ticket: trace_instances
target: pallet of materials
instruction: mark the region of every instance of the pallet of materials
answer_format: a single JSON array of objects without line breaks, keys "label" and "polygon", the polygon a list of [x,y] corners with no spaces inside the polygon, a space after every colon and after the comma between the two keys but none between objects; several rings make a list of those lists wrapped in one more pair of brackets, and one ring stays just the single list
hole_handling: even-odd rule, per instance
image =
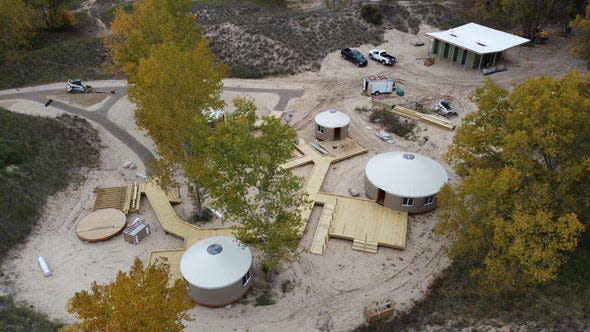
[{"label": "pallet of materials", "polygon": [[137,219],[125,228],[123,232],[123,236],[126,241],[135,245],[137,244],[148,235],[150,234],[150,226]]}]

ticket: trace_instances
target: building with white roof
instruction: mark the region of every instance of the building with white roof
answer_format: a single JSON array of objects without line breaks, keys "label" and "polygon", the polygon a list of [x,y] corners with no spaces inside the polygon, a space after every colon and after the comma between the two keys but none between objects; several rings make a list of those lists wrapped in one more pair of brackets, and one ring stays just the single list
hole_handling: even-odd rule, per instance
[{"label": "building with white roof", "polygon": [[350,124],[350,117],[344,113],[336,110],[331,109],[317,114],[315,118],[316,125],[315,130],[315,136],[320,140],[338,140],[343,139],[349,136]]},{"label": "building with white roof", "polygon": [[494,65],[503,55],[505,51],[516,46],[529,42],[529,40],[521,37],[474,23],[469,23],[458,27],[444,31],[427,33],[431,38],[429,44],[429,53],[437,55],[439,59],[444,58],[449,59],[450,62],[455,62],[461,64],[466,68],[481,68],[481,66]]},{"label": "building with white roof", "polygon": [[366,166],[365,173],[365,192],[367,196],[380,204],[395,210],[406,211],[410,213],[420,213],[434,209],[436,205],[436,195],[444,184],[448,181],[447,173],[441,165],[435,161],[419,154],[406,152],[388,152],[377,155],[370,159]]},{"label": "building with white roof", "polygon": [[234,302],[241,298],[252,285],[252,256],[250,249],[234,238],[226,236],[218,236],[204,239],[196,243],[186,250],[182,257],[180,264],[180,272],[188,283],[190,296],[199,304],[213,307],[224,306]]}]

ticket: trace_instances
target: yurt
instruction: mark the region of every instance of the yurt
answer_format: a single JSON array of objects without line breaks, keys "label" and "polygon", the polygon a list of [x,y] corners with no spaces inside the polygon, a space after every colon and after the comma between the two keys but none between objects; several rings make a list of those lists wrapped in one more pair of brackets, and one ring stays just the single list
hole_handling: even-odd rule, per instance
[{"label": "yurt", "polygon": [[349,116],[342,112],[333,109],[316,114],[315,120],[316,124],[315,135],[319,140],[338,140],[343,139],[349,136],[350,118]]},{"label": "yurt", "polygon": [[410,213],[420,213],[434,209],[436,205],[436,195],[444,184],[448,181],[447,173],[439,163],[429,158],[416,153],[404,152],[389,152],[375,155],[367,164],[365,171],[365,191],[367,196],[380,204],[395,210],[406,211]]},{"label": "yurt", "polygon": [[190,296],[199,304],[212,307],[224,306],[240,299],[252,285],[252,256],[250,249],[234,238],[226,236],[216,236],[199,241],[186,250],[182,257],[180,264],[180,272],[188,283]]}]

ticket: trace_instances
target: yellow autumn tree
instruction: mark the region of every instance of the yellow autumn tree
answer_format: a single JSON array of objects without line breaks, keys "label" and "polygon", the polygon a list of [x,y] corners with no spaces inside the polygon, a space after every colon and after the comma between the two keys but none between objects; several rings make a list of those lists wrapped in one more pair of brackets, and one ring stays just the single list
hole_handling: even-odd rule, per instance
[{"label": "yellow autumn tree", "polygon": [[560,79],[544,76],[535,77],[515,86],[511,93],[488,80],[473,96],[479,110],[464,118],[447,156],[462,179],[458,185],[444,187],[439,196],[441,221],[436,230],[454,240],[449,249],[450,256],[465,263],[470,269],[470,273],[479,280],[483,291],[488,293],[522,290],[529,286],[554,279],[570,253],[576,248],[584,227],[581,221],[589,221],[590,193],[585,189],[590,183],[590,145],[587,140],[590,135],[590,74],[582,75],[572,71]]},{"label": "yellow autumn tree", "polygon": [[140,61],[149,56],[152,46],[169,42],[175,43],[180,49],[184,50],[193,48],[202,42],[202,28],[197,25],[194,16],[188,11],[192,1],[186,0],[142,0],[134,2],[130,13],[121,7],[116,10],[114,19],[111,25],[112,34],[105,38],[104,42],[116,64],[116,68],[122,70],[126,75],[130,83],[135,83]]},{"label": "yellow autumn tree", "polygon": [[153,46],[148,58],[141,60],[138,69],[136,84],[129,89],[129,98],[137,104],[136,117],[138,126],[145,129],[157,146],[158,153],[161,157],[160,163],[167,166],[159,168],[164,179],[171,178],[165,171],[176,165],[179,166],[192,184],[191,192],[194,196],[198,215],[202,215],[200,188],[194,174],[195,168],[202,163],[202,142],[212,132],[203,113],[211,109],[219,109],[223,107],[221,96],[222,81],[226,71],[225,66],[217,62],[209,49],[206,38],[201,38],[199,43],[190,49],[183,49],[173,42],[169,42]]},{"label": "yellow autumn tree", "polygon": [[578,56],[587,62],[590,67],[590,4],[586,5],[585,16],[577,15],[573,21],[570,22],[570,26],[575,30],[577,35],[575,44],[570,50],[573,54]]},{"label": "yellow autumn tree", "polygon": [[61,329],[62,332],[78,331],[91,332],[105,332],[182,331],[184,327],[183,320],[192,320],[186,311],[195,305],[188,295],[186,281],[178,279],[171,284],[169,266],[161,262],[145,267],[139,258],[136,258],[131,270],[127,273],[119,271],[115,280],[109,284],[100,285],[94,282],[91,287],[91,291],[84,290],[76,293],[68,302],[66,308],[69,313],[76,315],[79,322]]},{"label": "yellow autumn tree", "polygon": [[19,68],[22,80],[25,76],[22,67],[22,59],[23,51],[27,50],[31,44],[31,40],[37,33],[40,26],[39,16],[35,10],[21,0],[1,0],[0,5],[0,56],[5,57],[6,59],[15,61]]}]

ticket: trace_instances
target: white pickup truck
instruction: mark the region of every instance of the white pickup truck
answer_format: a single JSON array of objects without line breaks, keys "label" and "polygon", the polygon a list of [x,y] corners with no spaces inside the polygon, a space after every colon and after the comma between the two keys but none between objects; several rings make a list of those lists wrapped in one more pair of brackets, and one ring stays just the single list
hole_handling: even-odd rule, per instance
[{"label": "white pickup truck", "polygon": [[378,49],[374,49],[369,51],[369,58],[380,62],[384,65],[392,65],[396,63],[397,62],[395,57],[391,55],[387,54],[388,53],[384,50]]}]

